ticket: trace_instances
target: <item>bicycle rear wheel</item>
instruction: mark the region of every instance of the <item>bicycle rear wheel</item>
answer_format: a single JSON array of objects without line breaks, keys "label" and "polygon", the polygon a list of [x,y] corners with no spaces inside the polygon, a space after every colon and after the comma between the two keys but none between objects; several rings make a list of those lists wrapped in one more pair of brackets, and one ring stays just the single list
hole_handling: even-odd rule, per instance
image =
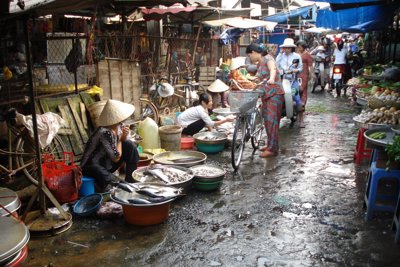
[{"label": "bicycle rear wheel", "polygon": [[258,149],[260,145],[260,140],[261,140],[264,128],[264,123],[262,119],[262,116],[260,108],[256,108],[255,111],[255,115],[253,119],[252,132],[251,139],[251,143],[254,150]]},{"label": "bicycle rear wheel", "polygon": [[[36,155],[36,151],[34,143],[31,137],[25,136],[19,136],[16,142],[16,152],[21,154],[17,155],[16,159],[18,168],[25,166],[22,170],[24,174],[33,184],[38,185],[37,177],[38,179],[38,168],[39,168],[37,159]],[[41,150],[41,154],[49,154],[53,156],[55,160],[63,160],[63,154],[66,150],[66,147],[59,135],[55,135],[52,141],[48,146]]]},{"label": "bicycle rear wheel", "polygon": [[234,168],[235,172],[239,167],[243,153],[245,144],[246,126],[246,118],[243,116],[239,117],[238,117],[236,122],[232,141],[231,159],[232,167]]},{"label": "bicycle rear wheel", "polygon": [[157,109],[155,105],[150,101],[146,99],[141,99],[139,100],[140,104],[140,109],[141,113],[140,115],[140,119],[142,122],[145,118],[149,117],[155,121],[157,124],[159,121],[159,114]]}]

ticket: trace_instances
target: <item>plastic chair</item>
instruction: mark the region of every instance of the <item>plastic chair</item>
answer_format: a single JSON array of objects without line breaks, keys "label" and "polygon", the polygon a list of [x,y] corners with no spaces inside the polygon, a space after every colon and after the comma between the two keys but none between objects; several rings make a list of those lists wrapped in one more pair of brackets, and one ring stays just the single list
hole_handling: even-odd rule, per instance
[{"label": "plastic chair", "polygon": [[[376,203],[381,200],[386,200],[389,202],[396,203],[399,194],[400,188],[400,170],[391,170],[387,171],[386,169],[376,167],[376,162],[372,162],[370,171],[369,171],[367,184],[366,191],[364,199],[367,209],[366,220],[371,220],[373,217],[375,211],[379,211],[394,212],[396,207],[395,204],[385,203],[386,204]],[[396,190],[395,194],[388,195],[384,194],[378,194],[378,189],[379,183],[383,180],[396,180]]]},{"label": "plastic chair", "polygon": [[366,140],[364,136],[364,132],[367,130],[363,128],[360,128],[358,132],[357,142],[356,145],[356,149],[354,154],[354,158],[355,164],[361,164],[362,160],[364,159],[368,159],[371,157],[372,149],[366,148],[365,149]]}]

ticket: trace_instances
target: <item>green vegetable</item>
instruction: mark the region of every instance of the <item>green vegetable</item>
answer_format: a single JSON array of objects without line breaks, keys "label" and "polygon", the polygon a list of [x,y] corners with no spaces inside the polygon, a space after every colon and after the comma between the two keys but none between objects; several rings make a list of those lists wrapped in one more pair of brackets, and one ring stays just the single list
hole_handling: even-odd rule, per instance
[{"label": "green vegetable", "polygon": [[386,133],[382,132],[376,132],[371,134],[368,136],[374,139],[384,139],[386,137]]},{"label": "green vegetable", "polygon": [[393,139],[393,142],[387,145],[385,149],[385,150],[387,153],[388,157],[387,166],[390,166],[390,163],[393,161],[400,163],[400,135],[396,135]]}]

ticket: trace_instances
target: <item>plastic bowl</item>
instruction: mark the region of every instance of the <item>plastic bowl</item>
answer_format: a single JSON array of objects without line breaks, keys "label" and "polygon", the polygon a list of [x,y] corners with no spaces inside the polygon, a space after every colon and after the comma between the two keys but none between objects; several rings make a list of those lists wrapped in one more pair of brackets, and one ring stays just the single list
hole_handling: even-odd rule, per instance
[{"label": "plastic bowl", "polygon": [[194,187],[199,190],[202,191],[213,191],[219,189],[222,184],[222,180],[218,181],[210,182],[201,182],[197,181],[193,182]]},{"label": "plastic bowl", "polygon": [[224,150],[225,146],[225,141],[224,143],[216,144],[212,144],[200,143],[196,141],[196,147],[198,151],[205,153],[213,154],[214,153],[218,153]]},{"label": "plastic bowl", "polygon": [[130,224],[143,226],[159,224],[163,222],[168,218],[169,214],[170,206],[170,202],[159,205],[147,206],[122,205],[123,215],[126,222]]},{"label": "plastic bowl", "polygon": [[95,194],[87,195],[76,202],[73,208],[73,212],[78,215],[83,217],[90,216],[96,213],[97,211],[100,207],[103,200],[103,198],[101,194]]},{"label": "plastic bowl", "polygon": [[138,163],[137,166],[138,167],[148,166],[151,162],[153,158],[152,159],[152,155],[144,153],[140,153],[139,155],[139,159],[140,158]]},{"label": "plastic bowl", "polygon": [[181,150],[192,150],[194,147],[194,138],[192,137],[182,137],[181,140]]}]

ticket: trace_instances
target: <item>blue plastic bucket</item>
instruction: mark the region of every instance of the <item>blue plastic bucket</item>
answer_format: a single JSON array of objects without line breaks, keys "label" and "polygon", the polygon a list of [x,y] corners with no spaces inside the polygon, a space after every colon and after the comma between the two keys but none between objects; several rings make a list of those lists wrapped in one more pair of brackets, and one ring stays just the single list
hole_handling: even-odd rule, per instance
[{"label": "blue plastic bucket", "polygon": [[93,194],[95,193],[95,189],[94,184],[95,179],[93,178],[83,176],[82,178],[82,182],[81,186],[79,190],[79,196],[81,197]]}]

